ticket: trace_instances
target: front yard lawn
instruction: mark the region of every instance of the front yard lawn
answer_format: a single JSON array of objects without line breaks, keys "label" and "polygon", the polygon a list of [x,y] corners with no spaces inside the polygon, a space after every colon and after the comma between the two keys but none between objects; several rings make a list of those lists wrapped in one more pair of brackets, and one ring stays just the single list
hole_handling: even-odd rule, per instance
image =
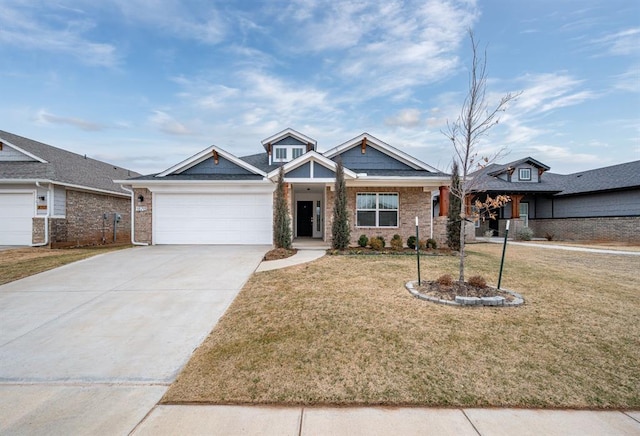
[{"label": "front yard lawn", "polygon": [[107,245],[70,249],[51,249],[44,247],[32,247],[11,249],[0,251],[0,285],[26,277],[70,263],[110,251],[131,247],[128,245]]},{"label": "front yard lawn", "polygon": [[[640,302],[638,279],[638,257],[546,250],[520,246],[509,246],[502,284],[524,295],[526,305],[516,308],[467,308],[438,305],[413,298],[404,287],[406,281],[417,279],[415,258],[408,256],[327,256],[315,262],[285,269],[255,274],[161,400],[166,403],[353,405],[401,405],[467,407],[639,408],[640,404]],[[482,274],[491,285],[496,283],[502,246],[491,244],[469,245],[467,275]],[[422,278],[431,280],[445,273],[456,274],[458,258],[446,256],[422,258]]]}]

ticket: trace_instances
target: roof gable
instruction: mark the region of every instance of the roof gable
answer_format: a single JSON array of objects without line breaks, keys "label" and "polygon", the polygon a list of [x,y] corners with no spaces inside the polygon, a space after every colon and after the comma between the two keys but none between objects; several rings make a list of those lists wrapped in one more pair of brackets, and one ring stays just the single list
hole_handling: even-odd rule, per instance
[{"label": "roof gable", "polygon": [[[349,168],[357,169],[384,169],[380,168],[365,168],[367,164],[379,165],[382,161],[381,154],[392,160],[386,160],[386,165],[392,165],[394,168],[384,168],[385,169],[402,170],[419,170],[440,173],[440,171],[388,144],[365,132],[358,136],[324,153],[327,158],[334,159],[340,155],[344,155],[349,158],[350,163]],[[361,155],[366,156],[368,148],[373,148],[377,154],[371,159],[367,156],[361,164],[356,163],[357,152],[348,152],[357,147],[359,147]],[[394,165],[389,163],[393,161],[397,162]]]},{"label": "roof gable", "polygon": [[[314,151],[311,151],[289,162],[282,166],[285,173],[285,177],[289,174],[297,178],[327,179],[329,174],[327,170],[331,172],[331,178],[335,178],[335,172],[337,167],[337,163]],[[347,168],[344,168],[345,179],[355,179],[357,176],[355,172]],[[280,168],[276,168],[267,174],[268,179],[274,180],[278,177]],[[323,168],[316,171],[316,164]]]},{"label": "roof gable", "polygon": [[278,144],[283,145],[311,145],[312,150],[316,151],[317,141],[291,128],[288,128],[282,131],[262,140],[261,142],[267,153],[271,153],[271,146]]},{"label": "roof gable", "polygon": [[213,145],[187,159],[156,175],[156,177],[165,177],[170,175],[189,174],[206,174],[235,175],[255,175],[266,176],[266,173],[258,168],[216,146]]},{"label": "roof gable", "polygon": [[34,162],[47,163],[47,161],[23,149],[0,137],[0,162]]},{"label": "roof gable", "polygon": [[542,171],[546,171],[550,170],[550,167],[530,157],[528,157],[515,161],[502,165],[500,165],[498,169],[486,173],[491,176],[497,176],[513,170],[521,165],[528,164]]}]

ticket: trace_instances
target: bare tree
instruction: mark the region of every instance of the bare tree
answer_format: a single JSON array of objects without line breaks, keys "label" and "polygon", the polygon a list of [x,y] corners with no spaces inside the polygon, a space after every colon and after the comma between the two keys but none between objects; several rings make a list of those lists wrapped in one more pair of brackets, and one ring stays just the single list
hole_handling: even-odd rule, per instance
[{"label": "bare tree", "polygon": [[460,269],[459,281],[464,282],[465,252],[465,230],[467,222],[476,220],[484,207],[487,210],[498,207],[505,202],[505,198],[495,199],[488,198],[485,202],[476,201],[474,205],[476,210],[472,213],[468,208],[465,200],[470,193],[478,191],[478,180],[470,177],[470,173],[479,168],[495,161],[505,149],[503,148],[489,157],[478,158],[478,148],[480,140],[487,135],[488,131],[499,122],[499,115],[506,110],[508,103],[518,97],[520,93],[504,95],[496,105],[490,107],[486,97],[486,53],[479,55],[478,50],[478,44],[474,38],[473,32],[469,30],[473,58],[469,78],[469,89],[458,117],[454,123],[447,122],[447,129],[443,132],[451,141],[461,170],[460,183],[456,188],[451,188],[451,193],[461,200],[460,221]]}]

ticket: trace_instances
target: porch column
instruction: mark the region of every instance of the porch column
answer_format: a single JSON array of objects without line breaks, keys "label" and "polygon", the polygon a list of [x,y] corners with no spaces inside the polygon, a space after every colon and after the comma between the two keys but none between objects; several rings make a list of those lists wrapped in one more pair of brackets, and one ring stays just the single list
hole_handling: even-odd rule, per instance
[{"label": "porch column", "polygon": [[523,195],[511,195],[511,218],[515,219],[520,218],[519,211],[519,206],[521,201],[523,197]]},{"label": "porch column", "polygon": [[449,187],[445,186],[439,186],[439,194],[440,198],[439,205],[439,216],[447,216],[449,207]]}]

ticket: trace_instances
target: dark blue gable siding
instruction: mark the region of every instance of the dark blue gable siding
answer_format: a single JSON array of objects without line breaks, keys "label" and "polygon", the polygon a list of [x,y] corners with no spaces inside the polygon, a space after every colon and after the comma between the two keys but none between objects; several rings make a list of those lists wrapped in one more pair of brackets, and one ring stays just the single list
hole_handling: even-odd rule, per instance
[{"label": "dark blue gable siding", "polygon": [[310,176],[310,164],[308,161],[307,163],[287,173],[287,178],[309,178]]},{"label": "dark blue gable siding", "polygon": [[[366,150],[365,154],[362,154],[360,146],[355,146],[344,152],[341,155],[344,167],[354,170],[365,170],[369,169],[384,170],[412,170],[413,168],[399,161],[394,158],[383,153],[372,147],[367,144]],[[337,156],[332,159],[335,161]]]},{"label": "dark blue gable siding", "polygon": [[278,141],[271,145],[301,145],[305,146],[306,144],[302,142],[297,139],[290,136],[288,136]]},{"label": "dark blue gable siding", "polygon": [[213,157],[207,159],[181,173],[182,174],[214,174],[237,175],[248,175],[253,173],[220,156],[217,166],[214,162]]},{"label": "dark blue gable siding", "polygon": [[334,178],[335,176],[335,172],[315,162],[314,167],[314,178]]}]

